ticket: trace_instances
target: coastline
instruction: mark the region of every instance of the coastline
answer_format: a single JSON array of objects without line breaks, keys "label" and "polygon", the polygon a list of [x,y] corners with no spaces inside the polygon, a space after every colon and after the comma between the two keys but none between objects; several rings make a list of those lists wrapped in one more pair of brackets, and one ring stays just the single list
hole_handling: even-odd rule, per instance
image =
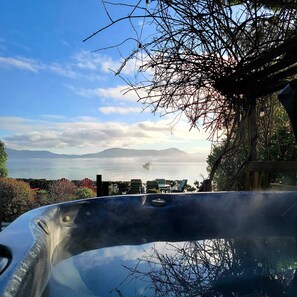
[{"label": "coastline", "polygon": [[[14,178],[17,180],[23,181],[29,184],[31,189],[37,192],[41,190],[48,191],[51,185],[56,182],[65,180],[65,181],[73,183],[77,188],[91,188],[98,195],[98,184],[100,183],[99,187],[101,188],[99,190],[104,196],[121,195],[129,194],[129,189],[131,185],[131,180],[127,181],[111,181],[101,180],[102,176],[98,176],[98,180],[93,180],[86,178],[82,180],[69,180],[64,178],[52,180],[44,179],[22,178]],[[165,179],[165,183],[172,187],[182,181],[180,180],[173,180]],[[197,190],[194,184],[187,184],[186,190],[192,192]],[[147,181],[141,181],[144,188]]]},{"label": "coastline", "polygon": [[170,180],[178,180],[187,179],[189,184],[194,184],[195,181],[202,182],[208,175],[206,168],[207,162],[195,163],[156,163],[152,162],[152,166],[150,170],[143,168],[143,165],[147,160],[136,162],[121,160],[113,160],[75,159],[47,159],[43,160],[39,159],[8,159],[7,165],[9,177],[25,179],[41,179],[56,180],[61,178],[65,178],[69,180],[81,180],[85,178],[96,180],[97,174],[102,175],[102,179],[106,181],[125,181],[129,182],[132,179],[140,179],[144,182],[151,180],[163,178]]}]

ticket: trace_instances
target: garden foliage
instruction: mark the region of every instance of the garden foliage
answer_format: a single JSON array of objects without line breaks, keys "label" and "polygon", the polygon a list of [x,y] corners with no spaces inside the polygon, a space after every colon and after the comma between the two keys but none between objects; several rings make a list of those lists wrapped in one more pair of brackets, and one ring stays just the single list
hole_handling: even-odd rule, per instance
[{"label": "garden foliage", "polygon": [[12,221],[22,214],[31,209],[34,203],[35,199],[35,193],[30,187],[27,183],[10,178],[6,178],[2,177],[0,180],[0,196],[2,216],[2,220],[8,222]]},{"label": "garden foliage", "polygon": [[7,155],[5,151],[4,143],[1,140],[0,143],[0,177],[6,177],[8,172],[7,171],[6,163],[7,157]]},{"label": "garden foliage", "polygon": [[91,198],[96,196],[96,194],[93,189],[87,188],[80,188],[76,190],[76,195],[78,199],[82,199]]},{"label": "garden foliage", "polygon": [[74,183],[64,178],[61,179],[56,181],[50,184],[49,189],[49,194],[52,199],[53,203],[58,202],[68,201],[76,199],[75,192],[76,194],[77,187]]}]

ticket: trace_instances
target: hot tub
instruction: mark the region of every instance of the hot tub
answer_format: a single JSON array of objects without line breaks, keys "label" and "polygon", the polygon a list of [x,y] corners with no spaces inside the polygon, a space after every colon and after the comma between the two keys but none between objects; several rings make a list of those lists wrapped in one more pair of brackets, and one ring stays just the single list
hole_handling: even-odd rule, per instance
[{"label": "hot tub", "polygon": [[297,296],[297,254],[296,250],[297,212],[297,192],[216,192],[212,193],[178,194],[156,194],[104,197],[51,205],[33,210],[18,218],[0,234],[0,296],[72,296],[234,296]]}]

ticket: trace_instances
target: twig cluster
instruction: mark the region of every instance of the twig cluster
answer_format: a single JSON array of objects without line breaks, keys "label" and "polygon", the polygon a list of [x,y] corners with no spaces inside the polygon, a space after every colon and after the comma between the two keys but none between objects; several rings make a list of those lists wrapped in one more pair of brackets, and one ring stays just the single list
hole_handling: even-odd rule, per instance
[{"label": "twig cluster", "polygon": [[[139,101],[154,112],[159,111],[163,114],[176,114],[176,122],[183,113],[187,117],[190,128],[204,128],[212,141],[220,141],[226,139],[224,152],[235,149],[248,135],[247,122],[256,122],[255,113],[258,98],[262,102],[266,96],[281,89],[290,81],[296,79],[297,69],[297,19],[297,0],[274,1],[269,0],[136,0],[129,4],[117,0],[111,1],[102,0],[109,22],[86,39],[93,37],[115,25],[130,26],[132,35],[117,44],[111,44],[109,48],[113,47],[120,49],[129,42],[135,42],[130,54],[125,57],[121,66],[116,73],[122,77],[130,87],[138,95]],[[123,76],[122,71],[126,64],[135,60],[136,69],[135,81]],[[253,132],[249,135],[250,141],[248,155],[242,166],[248,159],[255,159],[255,152],[257,133]],[[113,18],[112,11],[115,7],[123,9],[122,17]],[[220,162],[219,158],[210,174],[211,180]]]},{"label": "twig cluster", "polygon": [[[259,97],[283,87],[284,80],[296,74],[296,55],[290,54],[294,52],[296,45],[296,6],[290,1],[280,3],[255,0],[230,1],[212,0],[195,1],[191,0],[175,0],[135,1],[131,4],[103,0],[104,7],[110,22],[91,35],[87,39],[119,23],[123,23],[131,27],[131,36],[127,39],[135,41],[134,48],[124,61],[117,74],[119,74],[129,60],[136,59],[141,61],[137,70],[139,74],[136,81],[125,80],[139,96],[139,100],[154,111],[162,110],[166,113],[182,112],[187,116],[191,127],[203,127],[210,132],[210,137],[222,135],[217,132],[232,127],[233,124],[238,125],[249,110],[249,96]],[[125,13],[122,17],[112,18],[112,8],[121,6]],[[114,44],[110,47],[117,47],[121,44]],[[140,20],[144,23],[138,26]],[[126,39],[120,43],[125,44]]]},{"label": "twig cluster", "polygon": [[217,296],[290,296],[290,287],[294,289],[296,272],[289,264],[280,267],[278,263],[284,263],[284,255],[295,254],[294,248],[288,248],[289,244],[295,241],[289,237],[281,240],[276,237],[272,238],[257,238],[218,239],[173,243],[166,243],[166,248],[159,249],[154,247],[143,255],[135,267],[124,267],[129,271],[129,275],[124,282],[129,282],[136,279],[147,285],[147,296],[191,297],[196,296],[210,297]]}]

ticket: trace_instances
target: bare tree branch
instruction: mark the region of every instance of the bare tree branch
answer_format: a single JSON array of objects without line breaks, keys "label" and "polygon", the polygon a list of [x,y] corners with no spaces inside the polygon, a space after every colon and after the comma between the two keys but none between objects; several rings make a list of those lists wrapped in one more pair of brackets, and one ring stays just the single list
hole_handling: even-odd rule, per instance
[{"label": "bare tree branch", "polygon": [[[242,122],[248,115],[254,99],[276,91],[283,87],[287,80],[296,78],[297,23],[296,19],[297,9],[296,0],[286,0],[282,2],[261,0],[202,0],[198,1],[188,0],[160,0],[144,1],[140,0],[128,4],[116,1],[103,1],[110,22],[89,36],[84,41],[118,24],[129,25],[133,36],[125,37],[123,41],[134,40],[135,44],[116,73],[120,75],[128,61],[137,60],[136,81],[127,80],[132,91],[135,91],[144,105],[151,107],[152,111],[162,110],[166,113],[182,112],[188,118],[190,127],[203,127],[209,134],[211,138],[219,140],[222,135],[233,141],[237,138]],[[122,7],[125,14],[114,20],[111,16],[111,9],[115,6]],[[144,25],[137,27],[134,20],[142,20]],[[121,42],[114,46],[121,46]]]}]

